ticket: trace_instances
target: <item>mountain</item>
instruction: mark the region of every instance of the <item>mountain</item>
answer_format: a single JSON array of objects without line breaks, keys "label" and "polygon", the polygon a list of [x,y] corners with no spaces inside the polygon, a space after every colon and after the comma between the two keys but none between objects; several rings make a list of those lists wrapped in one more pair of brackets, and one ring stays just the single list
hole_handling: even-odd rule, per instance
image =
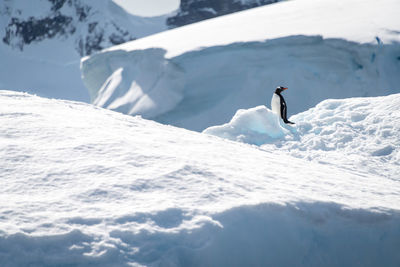
[{"label": "mountain", "polygon": [[109,48],[92,56],[82,59],[82,76],[93,104],[132,115],[137,115],[163,123],[198,131],[228,122],[238,109],[245,109],[269,103],[274,89],[278,86],[290,87],[286,95],[289,115],[305,111],[325,99],[386,95],[400,92],[400,21],[395,19],[400,2],[392,0],[382,2],[359,0],[348,1],[345,6],[340,1],[330,0],[316,2],[311,0],[297,0],[277,3],[212,19],[164,32]]},{"label": "mountain", "polygon": [[[30,92],[44,96],[89,102],[89,96],[86,89],[81,80],[79,71],[80,57],[92,54],[108,47],[140,38],[181,25],[183,20],[187,23],[187,19],[182,19],[186,13],[204,15],[197,15],[195,21],[211,17],[203,14],[208,5],[210,11],[213,7],[213,16],[224,14],[264,4],[270,3],[270,1],[240,1],[230,0],[216,5],[214,1],[182,1],[180,10],[175,12],[157,17],[141,17],[132,15],[111,0],[39,0],[34,2],[25,0],[2,0],[0,4],[0,56],[2,60],[0,67],[0,88],[4,88]],[[181,23],[172,23],[176,20]]]},{"label": "mountain", "polygon": [[65,40],[72,39],[76,51],[82,56],[89,55],[105,48],[166,30],[166,25],[172,28],[218,16],[276,2],[278,0],[249,0],[245,1],[225,0],[221,1],[187,0],[181,1],[179,10],[173,14],[167,14],[163,16],[151,18],[139,17],[131,15],[112,1],[108,0],[89,1],[77,0],[41,0],[34,5],[24,0],[4,0],[1,4],[0,13],[2,17],[1,29],[3,33],[1,37],[3,44],[22,51],[30,45],[57,38]]},{"label": "mountain", "polygon": [[181,0],[179,9],[175,15],[168,17],[166,22],[169,27],[173,28],[189,24],[216,17],[252,8],[264,5],[275,3],[282,0],[221,0],[217,1],[209,0]]},{"label": "mountain", "polygon": [[0,54],[2,61],[0,68],[0,88],[6,88],[34,93],[49,97],[89,101],[89,97],[80,77],[79,68],[81,56],[88,55],[107,47],[138,38],[167,29],[165,22],[166,17],[144,18],[132,16],[112,1],[106,0],[43,0],[34,2],[23,0],[5,0],[0,2]]},{"label": "mountain", "polygon": [[123,43],[132,40],[167,29],[163,21],[167,18],[164,16],[153,18],[143,18],[132,16],[112,1],[106,0],[95,1],[71,0],[46,0],[39,1],[34,5],[24,0],[11,1],[7,0],[1,2],[2,20],[1,28],[3,33],[2,40],[3,44],[17,50],[24,51],[29,45],[39,45],[43,42],[47,42],[54,39],[58,39],[68,43],[68,47],[63,46],[64,53],[72,53],[67,50],[72,48],[81,56],[89,55],[110,46]]},{"label": "mountain", "polygon": [[[398,109],[400,94],[382,97],[324,101],[312,109],[293,118],[298,124],[298,139],[287,140],[288,151],[272,144],[265,146],[249,145],[162,124],[96,107],[85,103],[51,99],[10,91],[0,91],[0,262],[2,266],[294,266],[399,266],[400,260],[398,250],[400,239],[400,203],[398,170],[400,113]],[[257,122],[260,117],[250,111],[247,122]],[[379,161],[378,169],[371,171],[367,166],[374,157],[373,164]],[[342,156],[338,158],[327,155],[335,151]],[[357,156],[366,162],[353,161]]]}]

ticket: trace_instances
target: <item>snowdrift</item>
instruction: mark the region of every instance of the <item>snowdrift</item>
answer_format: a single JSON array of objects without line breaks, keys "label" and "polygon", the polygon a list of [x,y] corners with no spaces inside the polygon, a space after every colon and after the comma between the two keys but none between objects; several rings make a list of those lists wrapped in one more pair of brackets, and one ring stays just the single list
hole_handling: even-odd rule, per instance
[{"label": "snowdrift", "polygon": [[[275,148],[266,149],[160,124],[137,117],[128,116],[82,103],[47,99],[10,91],[0,91],[0,263],[5,266],[88,265],[115,266],[303,266],[398,266],[400,262],[398,251],[400,244],[400,210],[399,179],[387,179],[372,172],[355,171],[334,161],[325,164],[296,157]],[[391,99],[397,104],[398,95],[382,99],[381,105]],[[297,117],[296,122],[307,117]],[[399,151],[396,142],[394,151]],[[339,113],[345,111],[338,106]],[[375,109],[366,118],[373,115]]]},{"label": "snowdrift", "polygon": [[[198,131],[228,122],[238,109],[246,109],[268,103],[275,88],[280,85],[289,87],[286,97],[291,115],[307,110],[325,99],[386,95],[400,92],[400,44],[400,22],[389,14],[400,8],[398,1],[387,0],[383,3],[374,1],[351,1],[346,3],[346,9],[341,2],[331,0],[316,3],[309,0],[298,0],[279,3],[202,22],[113,47],[93,56],[83,59],[81,68],[84,82],[89,91],[93,103],[99,106],[132,115],[138,115],[163,123]],[[297,17],[301,12],[302,20]]]},{"label": "snowdrift", "polygon": [[[293,120],[297,122],[298,135],[292,140],[277,142],[278,146],[291,152],[293,156],[306,157],[311,160],[319,160],[323,162],[340,162],[341,166],[355,166],[354,170],[363,170],[396,180],[400,180],[400,109],[400,93],[388,96],[380,97],[327,100],[320,103],[315,107],[305,112],[292,116]],[[343,159],[343,155],[349,156]]]},{"label": "snowdrift", "polygon": [[[312,160],[320,160],[324,162],[341,162],[340,166],[348,166],[355,170],[364,170],[393,179],[400,180],[400,109],[400,94],[395,94],[390,96],[362,98],[336,99],[325,100],[316,106],[302,113],[293,116],[289,118],[297,124],[293,126],[285,125],[280,118],[265,106],[261,106],[245,110],[239,110],[229,123],[219,126],[215,126],[205,129],[203,133],[210,134],[236,141],[258,145],[267,150],[277,148],[289,151],[291,155]],[[343,154],[348,156],[343,158]]]},{"label": "snowdrift", "polygon": [[284,124],[282,120],[272,111],[264,106],[260,106],[246,110],[238,110],[230,122],[220,126],[215,126],[205,129],[202,133],[209,134],[236,141],[252,144],[260,145],[273,142],[277,140],[284,139],[288,136],[292,135],[291,131],[295,131],[295,128]]}]

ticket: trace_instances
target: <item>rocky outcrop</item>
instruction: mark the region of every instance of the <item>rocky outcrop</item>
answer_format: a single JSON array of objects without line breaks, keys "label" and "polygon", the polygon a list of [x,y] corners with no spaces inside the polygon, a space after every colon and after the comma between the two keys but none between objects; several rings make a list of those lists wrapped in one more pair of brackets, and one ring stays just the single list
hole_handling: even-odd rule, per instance
[{"label": "rocky outcrop", "polygon": [[207,19],[243,10],[264,5],[274,3],[280,0],[221,0],[217,1],[213,0],[181,0],[180,8],[178,13],[174,16],[167,19],[167,25],[172,28],[181,26]]},{"label": "rocky outcrop", "polygon": [[75,48],[81,56],[89,55],[95,52],[110,46],[122,43],[135,39],[135,36],[126,29],[109,18],[105,18],[101,9],[89,5],[80,0],[48,0],[48,3],[40,14],[30,15],[26,16],[21,8],[15,8],[12,2],[5,0],[2,7],[3,11],[1,15],[6,19],[4,34],[1,39],[5,44],[22,51],[25,46],[48,39],[56,38],[67,39],[73,37]]}]

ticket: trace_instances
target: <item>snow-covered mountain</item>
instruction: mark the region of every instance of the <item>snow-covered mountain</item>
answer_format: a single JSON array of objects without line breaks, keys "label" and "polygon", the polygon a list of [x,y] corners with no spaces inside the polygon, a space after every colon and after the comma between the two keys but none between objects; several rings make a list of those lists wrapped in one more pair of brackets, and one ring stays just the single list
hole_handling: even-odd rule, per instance
[{"label": "snow-covered mountain", "polygon": [[181,0],[179,9],[176,14],[167,18],[167,25],[173,28],[181,26],[224,15],[260,6],[275,3],[283,0],[220,0],[216,1],[212,0]]},{"label": "snow-covered mountain", "polygon": [[108,47],[153,34],[167,29],[167,25],[172,28],[218,16],[277,2],[279,0],[247,0],[243,1],[231,0],[216,1],[196,0],[185,0],[181,1],[179,9],[173,13],[151,18],[132,16],[114,2],[110,0],[41,0],[34,2],[23,0],[5,0],[0,3],[1,24],[0,22],[1,37],[3,44],[22,51],[28,46],[53,39],[60,39],[72,42],[76,51],[82,56],[88,55]]},{"label": "snow-covered mountain", "polygon": [[[384,169],[398,163],[386,160],[391,156],[398,158],[400,147],[398,126],[400,122],[399,110],[400,94],[383,97],[325,101],[311,110],[292,118],[299,123],[298,140],[289,140],[290,153],[275,146],[261,147],[231,141],[114,112],[83,103],[48,99],[11,91],[0,91],[0,264],[6,266],[221,266],[398,266],[400,262],[400,179],[378,170],[372,171],[358,163],[352,164],[352,153],[361,152],[359,157],[380,158],[379,168]],[[339,145],[346,141],[343,134],[350,130],[352,139],[362,142],[346,152]],[[321,150],[339,151],[342,158],[329,157],[325,159]],[[391,148],[372,152],[380,141],[381,147],[390,142]],[[296,152],[302,155],[320,154],[321,158],[293,157]],[[336,146],[324,145],[327,135]],[[249,121],[257,122],[258,117],[250,114]],[[377,131],[372,132],[371,121],[375,121]],[[357,144],[346,138],[350,145]],[[365,109],[368,114],[358,114]],[[272,131],[280,131],[277,125]],[[325,129],[317,130],[323,124]]]},{"label": "snow-covered mountain", "polygon": [[85,101],[89,101],[87,91],[82,83],[79,71],[80,57],[98,51],[107,47],[168,29],[165,23],[166,16],[151,18],[144,18],[132,16],[112,1],[108,0],[40,0],[36,1],[18,0],[5,0],[0,2],[0,56],[2,60],[0,67],[0,88],[5,88],[35,93],[44,96]]},{"label": "snow-covered mountain", "polygon": [[343,2],[334,0],[319,1],[297,0],[278,3],[217,18],[175,29],[109,48],[82,61],[82,73],[92,101],[96,105],[128,114],[138,115],[164,123],[199,131],[211,126],[228,122],[238,109],[249,108],[268,103],[275,88],[280,85],[290,87],[286,95],[290,114],[304,111],[325,99],[361,96],[377,96],[400,92],[400,22],[397,18],[400,2],[395,0],[374,1],[356,0]]},{"label": "snow-covered mountain", "polygon": [[167,29],[165,21],[168,15],[154,18],[145,18],[132,16],[119,6],[112,1],[108,0],[43,0],[34,2],[23,0],[6,0],[1,2],[1,9],[2,23],[0,24],[2,43],[12,48],[23,51],[30,46],[39,46],[43,43],[51,41],[55,39],[62,40],[64,43],[59,51],[70,56],[72,47],[81,56],[89,55],[110,46],[122,43],[158,32]]},{"label": "snow-covered mountain", "polygon": [[87,90],[82,83],[79,71],[80,57],[92,54],[105,48],[156,33],[188,22],[184,14],[197,14],[193,22],[211,17],[205,10],[213,10],[212,17],[268,3],[275,1],[259,1],[249,0],[245,1],[225,0],[218,4],[214,1],[193,0],[181,2],[181,8],[175,12],[157,17],[140,17],[132,15],[111,0],[1,0],[0,5],[0,88],[4,88],[35,93],[43,96],[84,101],[89,102]]}]

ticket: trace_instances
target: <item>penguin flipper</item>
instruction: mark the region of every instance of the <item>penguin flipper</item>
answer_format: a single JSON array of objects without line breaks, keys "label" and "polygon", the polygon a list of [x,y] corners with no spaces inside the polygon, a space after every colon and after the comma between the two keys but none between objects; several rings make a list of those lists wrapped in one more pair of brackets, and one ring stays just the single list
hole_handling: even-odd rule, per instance
[{"label": "penguin flipper", "polygon": [[287,113],[286,108],[286,104],[281,96],[280,111],[281,118],[285,121],[287,121],[286,114]]}]

